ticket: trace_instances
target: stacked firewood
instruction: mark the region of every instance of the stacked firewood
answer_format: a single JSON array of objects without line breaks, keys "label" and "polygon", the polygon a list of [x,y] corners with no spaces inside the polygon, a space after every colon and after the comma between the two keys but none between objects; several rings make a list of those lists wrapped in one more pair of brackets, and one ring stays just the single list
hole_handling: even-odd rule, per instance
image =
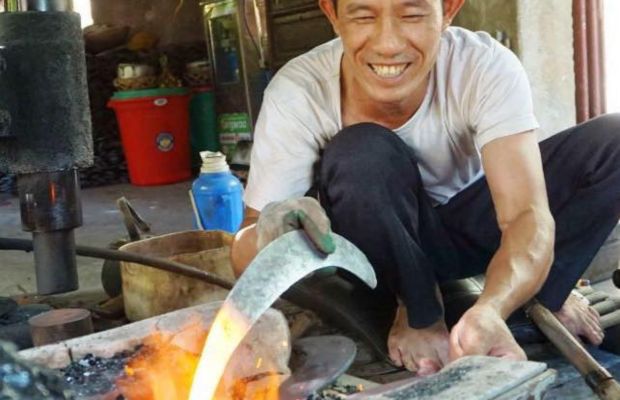
[{"label": "stacked firewood", "polygon": [[93,166],[80,171],[80,175],[82,187],[93,187],[126,182],[128,181],[127,167],[123,152],[114,111],[107,107],[107,103],[114,93],[115,89],[112,83],[116,75],[117,64],[133,54],[126,51],[117,51],[95,56],[87,55],[87,63],[89,94],[92,124],[94,159]]}]

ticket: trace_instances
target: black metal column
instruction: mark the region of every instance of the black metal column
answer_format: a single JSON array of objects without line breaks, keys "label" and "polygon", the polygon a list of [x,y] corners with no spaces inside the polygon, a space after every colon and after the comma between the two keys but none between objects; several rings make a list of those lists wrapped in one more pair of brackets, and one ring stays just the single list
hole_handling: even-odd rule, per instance
[{"label": "black metal column", "polygon": [[75,252],[74,229],[82,224],[77,168],[91,166],[93,156],[84,49],[79,15],[70,11],[70,0],[27,0],[28,12],[0,13],[0,121],[0,171],[17,174],[23,229],[33,233],[37,286],[39,294],[51,294],[76,290],[78,286]]},{"label": "black metal column", "polygon": [[24,230],[33,233],[34,254],[38,292],[42,294],[60,293],[78,289],[78,280],[76,264],[74,235],[73,230],[81,225],[82,219],[77,172],[75,169],[60,172],[27,174],[18,176],[18,187],[20,198],[22,225]]}]

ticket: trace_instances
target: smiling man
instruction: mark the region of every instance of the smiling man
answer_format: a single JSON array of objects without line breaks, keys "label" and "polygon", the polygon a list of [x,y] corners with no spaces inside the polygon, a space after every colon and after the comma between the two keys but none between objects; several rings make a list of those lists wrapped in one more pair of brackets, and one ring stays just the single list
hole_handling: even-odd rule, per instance
[{"label": "smiling man", "polygon": [[[237,236],[232,250],[233,264],[240,274],[260,248],[290,229],[304,229],[323,252],[333,251],[329,228],[351,240],[368,256],[379,278],[379,289],[356,297],[372,314],[389,315],[388,349],[393,362],[424,375],[435,372],[452,359],[471,354],[526,358],[504,322],[512,312],[534,297],[559,317],[572,332],[598,345],[604,337],[595,311],[569,293],[620,217],[620,119],[617,115],[599,118],[556,135],[539,144],[535,132],[538,126],[534,113],[528,79],[517,57],[486,34],[449,26],[465,0],[319,0],[319,4],[340,37],[296,58],[281,69],[268,87],[257,124],[246,201],[248,207],[245,227]],[[486,273],[486,285],[481,297],[449,332],[444,321],[438,283],[469,276]]]}]

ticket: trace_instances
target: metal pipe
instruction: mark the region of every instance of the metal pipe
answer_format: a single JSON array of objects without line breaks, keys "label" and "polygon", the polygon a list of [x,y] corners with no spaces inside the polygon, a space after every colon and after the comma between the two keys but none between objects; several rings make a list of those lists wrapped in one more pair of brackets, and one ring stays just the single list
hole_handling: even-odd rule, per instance
[{"label": "metal pipe", "polygon": [[30,11],[53,12],[68,12],[73,11],[73,0],[27,0],[27,10]]},{"label": "metal pipe", "polygon": [[531,302],[526,312],[545,335],[567,359],[580,373],[584,378],[589,387],[593,390],[600,399],[607,400],[616,400],[620,398],[620,386],[613,376],[593,358],[581,344],[559,321],[553,313],[537,302]]},{"label": "metal pipe", "polygon": [[588,68],[587,34],[586,23],[586,0],[573,0],[573,19],[574,41],[574,55],[576,92],[575,96],[577,117],[577,123],[583,122],[589,119],[589,102],[588,89],[589,85]]},{"label": "metal pipe", "polygon": [[75,245],[73,229],[81,225],[82,219],[79,195],[79,182],[76,168],[71,170],[48,173],[44,172],[32,174],[18,175],[18,185],[23,229],[33,233],[34,253],[38,292],[43,295],[73,291],[78,289],[77,264],[75,257]]},{"label": "metal pipe", "polygon": [[33,245],[36,274],[37,290],[39,294],[44,295],[62,293],[77,290],[79,282],[78,283],[77,264],[75,254],[75,248],[74,233],[72,229],[41,233],[33,231]]},{"label": "metal pipe", "polygon": [[[75,245],[75,254],[86,257],[118,261],[130,262],[144,265],[196,279],[228,289],[232,288],[234,283],[194,267],[188,266],[177,262],[155,257],[144,256],[139,254],[89,246]],[[0,250],[17,250],[30,252],[34,250],[33,241],[25,239],[18,239],[0,238]]]}]

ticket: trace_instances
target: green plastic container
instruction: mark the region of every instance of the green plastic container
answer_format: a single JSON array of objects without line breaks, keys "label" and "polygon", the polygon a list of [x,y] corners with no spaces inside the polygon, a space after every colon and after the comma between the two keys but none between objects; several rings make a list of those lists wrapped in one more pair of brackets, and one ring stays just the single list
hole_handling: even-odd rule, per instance
[{"label": "green plastic container", "polygon": [[126,100],[145,97],[162,97],[176,95],[183,95],[188,93],[190,91],[186,88],[180,87],[176,87],[172,88],[157,88],[143,89],[120,91],[115,92],[112,97],[112,100]]},{"label": "green plastic container", "polygon": [[201,87],[193,89],[193,95],[190,104],[190,138],[192,154],[192,166],[195,168],[201,166],[202,162],[199,153],[206,150],[216,152],[220,150],[220,143],[217,128],[217,121],[215,109],[215,95],[212,87]]}]

